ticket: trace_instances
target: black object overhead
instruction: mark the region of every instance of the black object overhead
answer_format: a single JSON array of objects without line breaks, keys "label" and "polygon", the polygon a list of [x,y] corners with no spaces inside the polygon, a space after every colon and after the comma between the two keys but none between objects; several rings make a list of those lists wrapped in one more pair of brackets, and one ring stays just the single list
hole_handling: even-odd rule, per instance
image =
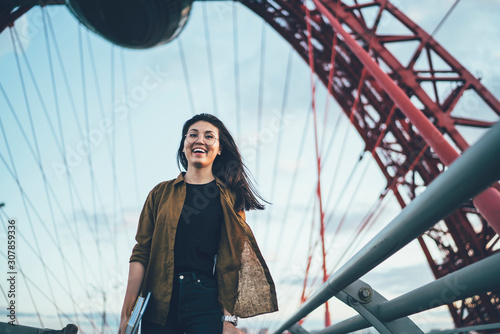
[{"label": "black object overhead", "polygon": [[93,0],[66,0],[67,6],[80,22],[88,28],[113,43],[123,47],[138,49],[143,49],[166,43],[175,38],[183,28],[189,16],[193,0]]},{"label": "black object overhead", "polygon": [[6,323],[0,322],[0,333],[5,334],[78,334],[78,327],[73,324],[69,324],[61,330],[44,329],[26,326],[17,325],[17,324],[13,325]]}]

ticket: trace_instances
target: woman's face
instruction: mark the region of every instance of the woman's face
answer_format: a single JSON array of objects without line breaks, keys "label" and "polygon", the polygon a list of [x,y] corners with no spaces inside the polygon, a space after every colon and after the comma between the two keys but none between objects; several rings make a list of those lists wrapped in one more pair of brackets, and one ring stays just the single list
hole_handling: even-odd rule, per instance
[{"label": "woman's face", "polygon": [[[198,121],[190,126],[187,132],[187,134],[184,140],[184,146],[183,151],[188,162],[188,169],[193,167],[196,168],[202,168],[212,165],[217,155],[221,155],[221,150],[219,140],[219,133],[217,127],[206,121]],[[206,143],[216,138],[212,146]]]}]

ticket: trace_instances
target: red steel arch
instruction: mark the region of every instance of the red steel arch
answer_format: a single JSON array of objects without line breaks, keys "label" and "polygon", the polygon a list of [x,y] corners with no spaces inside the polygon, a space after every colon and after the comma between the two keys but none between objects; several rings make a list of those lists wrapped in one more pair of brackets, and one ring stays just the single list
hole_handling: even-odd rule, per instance
[{"label": "red steel arch", "polygon": [[[321,0],[321,10],[310,9],[314,63],[314,71],[348,116],[387,179],[388,190],[392,190],[402,207],[444,170],[446,164],[433,150],[415,126],[399,108],[377,79],[367,71],[365,65],[343,38],[336,33],[325,16],[326,11],[332,15],[351,36],[412,100],[441,133],[447,136],[460,152],[468,148],[468,143],[458,130],[457,126],[487,128],[492,126],[491,122],[478,120],[473,110],[467,116],[452,114],[459,104],[465,100],[464,94],[469,91],[475,92],[475,96],[500,117],[500,102],[469,72],[427,33],[386,0],[365,1],[362,5],[355,0],[351,6],[339,0]],[[471,202],[467,203],[426,233],[419,241],[436,279],[488,256],[494,253],[499,237]],[[304,60],[309,64],[306,12],[302,2],[295,0],[241,0],[239,1],[264,19],[291,44]],[[500,322],[500,291],[466,299],[448,306],[456,326]],[[63,4],[65,0],[19,0],[14,7],[11,1],[0,0],[0,32],[35,5]],[[407,30],[389,35],[378,34],[377,29],[385,14],[396,20]],[[417,46],[406,64],[389,50],[390,45],[415,42]],[[377,14],[371,25],[363,13],[368,9],[376,9]],[[440,88],[445,85],[452,89],[444,93]],[[494,188],[499,191],[500,186],[495,183]]]},{"label": "red steel arch", "polygon": [[[415,126],[399,108],[377,79],[368,72],[364,64],[342,36],[336,33],[325,14],[332,15],[351,36],[392,79],[440,132],[450,139],[461,153],[470,145],[456,128],[461,125],[488,129],[494,123],[479,120],[475,110],[465,116],[452,114],[468,90],[475,92],[476,99],[483,101],[496,115],[500,116],[500,102],[468,71],[428,34],[387,0],[367,1],[350,5],[338,0],[317,0],[322,8],[310,10],[314,59],[314,71],[350,119],[387,179],[388,189],[392,190],[403,208],[416,194],[442,172],[448,163],[437,155]],[[473,202],[468,202],[425,234],[419,241],[436,279],[488,256],[493,253],[499,237],[479,212]],[[264,19],[291,44],[309,65],[306,9],[300,0],[239,0],[246,6]],[[456,326],[500,322],[500,292],[473,297],[448,306]],[[377,29],[384,15],[389,15],[407,28],[390,35],[377,34]],[[389,45],[413,42],[417,44],[407,65],[388,49]],[[373,24],[367,23],[364,13],[366,9],[377,9]],[[452,88],[445,93],[440,89],[445,85]],[[497,193],[499,185],[495,183],[493,192]]]}]

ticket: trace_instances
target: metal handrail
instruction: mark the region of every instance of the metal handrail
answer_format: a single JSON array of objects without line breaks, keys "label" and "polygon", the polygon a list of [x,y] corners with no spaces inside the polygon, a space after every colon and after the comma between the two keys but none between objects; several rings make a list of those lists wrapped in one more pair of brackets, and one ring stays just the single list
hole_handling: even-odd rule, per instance
[{"label": "metal handrail", "polygon": [[[392,300],[379,303],[377,309],[376,315],[382,322],[387,322],[414,314],[422,312],[426,310],[444,305],[472,296],[488,292],[498,288],[498,277],[500,277],[500,252],[487,258],[470,265],[414,290]],[[314,332],[316,334],[335,334],[346,333],[367,328],[373,325],[360,315],[349,319],[320,331]]]},{"label": "metal handrail", "polygon": [[[381,263],[456,209],[464,202],[474,197],[495,182],[500,179],[500,121],[486,133],[476,144],[472,146],[453,162],[448,169],[436,178],[421,195],[416,198],[407,206],[381,231],[325,282],[297,311],[276,330],[276,334],[281,333],[293,325]],[[408,307],[410,300],[402,296],[392,301]],[[480,280],[476,277],[472,279],[471,284],[479,285],[484,278],[484,274]],[[385,316],[395,311],[389,306],[385,306]],[[484,260],[497,261],[498,256],[493,256],[477,263],[479,266]],[[463,278],[464,268],[456,273],[457,277]],[[436,280],[431,290],[439,286]],[[419,313],[414,308],[409,314]]]},{"label": "metal handrail", "polygon": [[428,333],[429,334],[461,334],[468,333],[471,331],[487,330],[492,329],[500,329],[500,323],[496,323],[492,324],[487,324],[483,325],[471,326],[464,327],[448,330],[438,331],[434,331],[434,330]]}]

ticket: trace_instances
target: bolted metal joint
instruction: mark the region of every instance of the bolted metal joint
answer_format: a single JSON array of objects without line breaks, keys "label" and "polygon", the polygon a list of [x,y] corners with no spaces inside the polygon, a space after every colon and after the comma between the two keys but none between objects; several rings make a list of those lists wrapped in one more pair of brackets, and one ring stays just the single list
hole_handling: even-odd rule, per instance
[{"label": "bolted metal joint", "polygon": [[367,303],[371,301],[373,292],[371,288],[367,287],[361,287],[358,292],[359,302],[362,303]]}]

